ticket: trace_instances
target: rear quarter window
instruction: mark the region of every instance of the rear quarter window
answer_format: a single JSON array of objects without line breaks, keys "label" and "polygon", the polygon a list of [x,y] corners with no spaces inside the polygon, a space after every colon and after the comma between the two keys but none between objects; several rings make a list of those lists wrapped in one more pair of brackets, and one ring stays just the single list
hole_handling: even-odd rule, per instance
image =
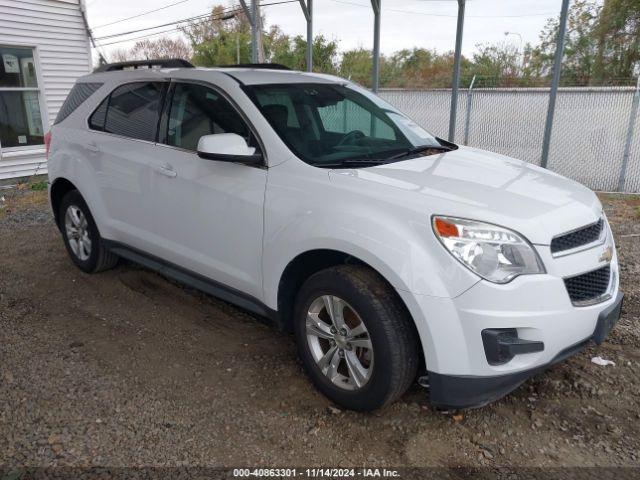
[{"label": "rear quarter window", "polygon": [[89,118],[89,125],[91,129],[96,130],[103,131],[105,123],[108,103],[110,97],[106,97],[100,104]]},{"label": "rear quarter window", "polygon": [[157,133],[165,88],[166,84],[162,82],[135,82],[119,86],[99,104],[89,118],[89,125],[91,129],[115,134],[134,139],[150,141],[155,141]]},{"label": "rear quarter window", "polygon": [[112,92],[109,99],[104,126],[104,131],[135,139],[150,141],[155,141],[163,96],[164,83],[155,82],[145,82],[122,85]]},{"label": "rear quarter window", "polygon": [[57,124],[64,120],[101,87],[104,83],[93,82],[88,83],[76,83],[65,100],[56,117],[54,124]]}]

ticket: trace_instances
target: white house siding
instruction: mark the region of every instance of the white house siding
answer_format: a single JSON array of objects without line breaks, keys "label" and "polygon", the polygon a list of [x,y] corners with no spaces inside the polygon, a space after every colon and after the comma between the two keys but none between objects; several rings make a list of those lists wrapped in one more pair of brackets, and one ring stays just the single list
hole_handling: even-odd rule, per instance
[{"label": "white house siding", "polygon": [[[35,47],[40,95],[44,99],[42,115],[43,121],[49,125],[43,125],[45,132],[54,120],[62,104],[77,78],[91,71],[91,57],[90,46],[82,15],[80,0],[0,0],[0,44]],[[36,147],[29,150],[2,152],[0,159],[0,179],[30,175],[36,172],[45,173],[46,167],[43,147]]]}]

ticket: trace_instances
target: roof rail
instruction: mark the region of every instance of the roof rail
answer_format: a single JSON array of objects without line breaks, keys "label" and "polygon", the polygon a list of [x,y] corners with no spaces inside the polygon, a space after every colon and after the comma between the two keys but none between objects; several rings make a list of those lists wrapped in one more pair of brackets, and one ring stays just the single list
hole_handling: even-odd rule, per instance
[{"label": "roof rail", "polygon": [[154,68],[194,68],[194,65],[188,61],[183,59],[174,58],[171,59],[139,60],[105,64],[98,67],[94,72],[106,72],[130,69],[136,69],[145,68],[149,69]]},{"label": "roof rail", "polygon": [[221,65],[216,68],[240,68],[261,69],[284,70],[292,70],[292,69],[284,65],[276,63],[240,63],[242,64]]}]

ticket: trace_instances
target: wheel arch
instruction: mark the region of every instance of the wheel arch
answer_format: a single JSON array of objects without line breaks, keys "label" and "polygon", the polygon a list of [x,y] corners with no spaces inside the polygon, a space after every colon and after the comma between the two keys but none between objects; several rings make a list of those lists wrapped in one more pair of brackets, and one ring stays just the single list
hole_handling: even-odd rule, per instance
[{"label": "wheel arch", "polygon": [[280,328],[287,332],[293,332],[293,312],[296,295],[302,283],[316,272],[334,266],[348,264],[365,266],[377,274],[388,286],[393,292],[402,307],[414,326],[419,347],[421,366],[425,365],[423,340],[420,335],[418,326],[409,307],[393,285],[380,271],[365,261],[353,255],[340,250],[328,249],[312,249],[299,254],[290,261],[284,269],[278,285],[277,296],[278,323]]},{"label": "wheel arch", "polygon": [[[358,257],[340,250],[328,249],[312,249],[299,254],[291,260],[284,269],[280,278],[277,291],[277,307],[280,326],[285,331],[293,331],[293,310],[296,296],[302,283],[312,275],[321,270],[339,265],[348,264],[365,266],[375,272],[388,286],[394,293],[396,297],[417,329],[416,322],[408,306],[390,281],[375,267]],[[422,353],[422,340],[416,331],[421,348]]]},{"label": "wheel arch", "polygon": [[62,200],[67,193],[74,190],[80,190],[70,181],[62,176],[53,181],[50,190],[50,201],[56,225],[60,226],[59,217],[59,211]]}]

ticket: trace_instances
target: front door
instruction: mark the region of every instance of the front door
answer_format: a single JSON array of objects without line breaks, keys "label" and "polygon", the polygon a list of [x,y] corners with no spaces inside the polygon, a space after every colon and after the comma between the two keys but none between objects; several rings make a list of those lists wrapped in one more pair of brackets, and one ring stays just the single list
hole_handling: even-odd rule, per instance
[{"label": "front door", "polygon": [[198,141],[202,135],[221,133],[235,133],[244,137],[250,145],[258,148],[254,135],[246,123],[222,93],[212,87],[197,83],[175,83],[169,94],[167,112],[168,119],[164,124],[165,145],[158,148],[165,151],[157,156],[152,188],[156,231],[161,240],[159,256],[182,267],[257,298],[262,299],[262,275],[261,266],[263,223],[263,205],[267,174],[266,168],[202,159],[196,153]]}]

